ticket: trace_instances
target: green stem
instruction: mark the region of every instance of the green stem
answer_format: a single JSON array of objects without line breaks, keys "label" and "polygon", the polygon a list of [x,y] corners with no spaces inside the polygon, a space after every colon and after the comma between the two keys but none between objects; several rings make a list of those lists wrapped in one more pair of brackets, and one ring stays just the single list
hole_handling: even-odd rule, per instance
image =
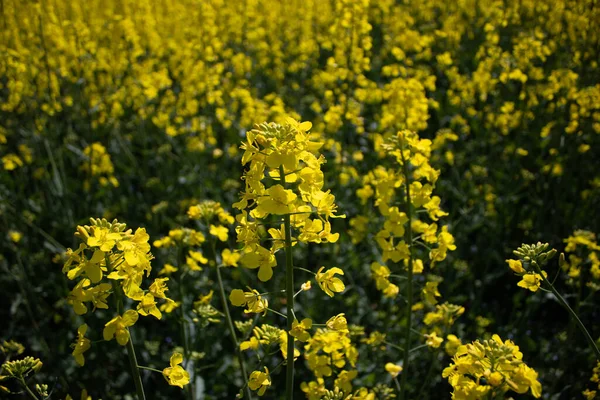
[{"label": "green stem", "polygon": [[437,353],[434,351],[432,351],[432,356],[430,365],[427,374],[419,391],[418,399],[419,398],[423,398],[423,395],[425,391],[425,389],[433,374],[435,367],[437,359]]},{"label": "green stem", "polygon": [[316,273],[307,269],[300,267],[294,267],[294,269],[303,270],[301,271],[307,272],[313,275],[316,275]]},{"label": "green stem", "polygon": [[557,299],[567,310],[578,326],[579,328],[586,338],[590,346],[595,353],[597,359],[600,360],[600,351],[597,346],[594,340],[578,316],[568,304],[562,296],[549,281],[544,275],[541,270],[539,266],[536,262],[531,263],[536,270],[539,276],[541,276],[544,283],[546,283]]},{"label": "green stem", "polygon": [[[183,251],[182,247],[179,247],[177,253],[177,258],[179,271],[178,278],[178,290],[181,303],[179,309],[180,316],[179,327],[184,352],[185,364],[186,370],[190,359],[190,352],[186,325],[185,310],[185,297],[183,285],[184,264],[183,259]],[[195,378],[192,374],[190,381],[190,384],[186,388],[187,396],[190,400],[194,400],[194,392],[193,383]],[[192,365],[192,371],[194,369]]]},{"label": "green stem", "polygon": [[[127,349],[128,357],[137,394],[138,400],[146,400],[142,382],[138,367],[134,346],[132,340],[132,336],[130,331],[129,339],[127,343]],[[116,280],[111,280],[113,290],[118,314],[122,315],[123,302],[122,301],[121,287]],[[109,275],[112,270],[109,255],[105,254],[105,261]]]},{"label": "green stem", "polygon": [[162,374],[164,372],[157,369],[149,367],[138,365],[138,368],[160,373]]},{"label": "green stem", "polygon": [[403,369],[401,379],[401,385],[400,400],[404,400],[407,395],[407,385],[408,377],[411,342],[412,320],[413,292],[413,253],[412,208],[410,193],[410,182],[407,161],[404,156],[403,148],[399,150],[402,158],[402,164],[405,181],[407,212],[408,219],[406,233],[406,241],[409,245],[409,258],[407,280],[407,302],[406,306],[407,320],[405,335],[405,347]]},{"label": "green stem", "polygon": [[220,267],[216,267],[220,294],[220,295],[228,326],[232,340],[236,350],[236,354],[238,358],[240,365],[245,385],[245,390],[247,398],[251,400],[252,399],[251,392],[248,385],[248,377],[242,353],[239,346],[230,312],[228,306],[221,274]]},{"label": "green stem", "polygon": [[40,400],[39,399],[27,385],[24,379],[22,378],[21,377],[20,382],[23,387],[33,399],[38,400]]},{"label": "green stem", "polygon": [[[287,337],[288,341],[287,346],[286,388],[286,400],[293,400],[294,370],[294,338],[290,333],[294,319],[294,271],[292,255],[291,228],[291,219],[289,214],[284,215],[285,245],[286,280],[287,314]],[[283,166],[279,167],[282,184],[285,188],[285,176]]]},{"label": "green stem", "polygon": [[127,349],[130,366],[132,371],[137,394],[139,400],[145,400],[145,396],[138,365],[134,347],[131,336],[131,334],[129,340],[127,343]]},{"label": "green stem", "polygon": [[398,393],[401,393],[401,387],[399,382],[397,378],[398,377],[394,377],[393,379],[395,383],[396,387],[398,391]]}]

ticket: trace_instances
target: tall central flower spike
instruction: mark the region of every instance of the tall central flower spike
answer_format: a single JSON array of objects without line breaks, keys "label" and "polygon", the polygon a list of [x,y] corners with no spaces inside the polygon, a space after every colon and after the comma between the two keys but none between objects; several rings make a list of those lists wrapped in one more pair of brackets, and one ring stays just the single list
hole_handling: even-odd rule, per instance
[{"label": "tall central flower spike", "polygon": [[284,246],[285,236],[282,229],[268,229],[270,248],[262,246],[258,220],[263,220],[271,216],[291,215],[291,226],[298,237],[292,237],[292,246],[299,242],[332,243],[338,241],[339,235],[331,232],[330,218],[345,217],[344,215],[336,215],[335,195],[323,190],[324,182],[321,165],[325,163],[325,158],[317,152],[323,143],[317,140],[319,135],[308,133],[313,125],[309,122],[301,122],[288,118],[285,124],[267,123],[260,124],[248,133],[246,140],[241,147],[244,151],[241,164],[249,165],[242,179],[245,181],[245,190],[241,195],[241,200],[233,205],[243,212],[237,216],[237,241],[243,244],[241,263],[245,268],[258,269],[258,278],[264,282],[270,280],[277,265],[275,253]]},{"label": "tall central flower spike", "polygon": [[[321,165],[325,163],[325,158],[317,152],[322,145],[317,134],[309,133],[312,126],[310,122],[300,122],[288,118],[285,124],[265,123],[258,125],[247,134],[246,142],[240,147],[245,151],[241,161],[247,168],[242,178],[245,182],[245,190],[234,207],[242,211],[237,217],[237,242],[243,244],[239,261],[245,268],[258,269],[258,279],[263,282],[270,280],[277,265],[275,254],[283,248],[285,253],[285,289],[287,316],[287,330],[276,336],[286,363],[286,399],[293,399],[294,387],[294,359],[301,354],[294,344],[296,339],[302,342],[309,340],[312,321],[309,317],[297,322],[294,308],[295,286],[292,247],[299,243],[334,243],[340,236],[331,232],[330,218],[345,218],[345,215],[336,215],[335,195],[323,190],[324,180]],[[231,292],[230,301],[234,306],[247,306],[246,312],[268,312],[268,303],[256,290],[249,288],[249,293],[236,289]],[[325,272],[322,266],[317,273],[312,272],[321,288],[331,297],[345,289],[343,282],[334,275],[343,275],[343,271],[335,267]],[[269,372],[253,371],[248,382],[249,387],[262,395],[271,383]],[[243,349],[256,349],[257,340],[242,343]],[[272,226],[267,232],[260,228],[265,225]],[[339,322],[334,327],[341,326]]]}]

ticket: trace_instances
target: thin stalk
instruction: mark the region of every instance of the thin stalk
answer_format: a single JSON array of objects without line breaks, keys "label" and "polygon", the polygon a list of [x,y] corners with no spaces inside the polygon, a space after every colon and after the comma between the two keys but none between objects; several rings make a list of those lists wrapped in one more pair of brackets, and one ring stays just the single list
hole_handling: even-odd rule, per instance
[{"label": "thin stalk", "polygon": [[[137,361],[131,333],[126,346],[133,379],[136,389],[138,400],[146,400],[145,395]],[[122,315],[123,302],[122,301],[121,287],[115,280],[111,280],[113,291],[115,295],[115,301],[118,314]],[[112,270],[109,255],[106,253],[105,260],[109,275]]]},{"label": "thin stalk", "polygon": [[145,400],[145,396],[138,365],[134,347],[131,336],[130,334],[130,338],[127,344],[127,349],[130,366],[132,371],[137,394],[139,400]]},{"label": "thin stalk", "polygon": [[402,159],[402,165],[405,182],[407,209],[407,216],[406,241],[409,245],[409,258],[407,280],[407,299],[406,312],[408,317],[405,334],[405,347],[403,369],[401,379],[401,385],[400,400],[404,400],[407,395],[407,385],[408,377],[411,342],[412,322],[413,290],[413,243],[412,220],[412,206],[410,194],[410,181],[407,160],[405,159],[403,149],[399,149]]},{"label": "thin stalk", "polygon": [[231,316],[228,306],[221,274],[220,267],[216,266],[217,273],[219,289],[221,299],[227,322],[228,328],[230,332],[231,337],[236,350],[236,354],[238,358],[240,365],[245,385],[245,393],[248,399],[252,400],[251,392],[248,385],[248,377],[242,353],[239,346],[236,335],[233,322]]},{"label": "thin stalk", "polygon": [[23,387],[33,399],[38,400],[40,400],[39,399],[27,385],[24,379],[22,378],[21,377],[20,382]]},{"label": "thin stalk", "polygon": [[536,270],[539,276],[541,276],[544,283],[546,283],[559,302],[560,302],[569,313],[579,328],[586,338],[590,346],[595,353],[597,359],[600,360],[600,351],[597,346],[594,340],[580,319],[575,311],[570,307],[566,301],[562,296],[549,281],[544,275],[541,270],[539,266],[536,262],[532,262],[532,264]]},{"label": "thin stalk", "polygon": [[[210,244],[216,266],[218,280],[219,292],[222,304],[225,314],[229,331],[233,342],[238,360],[239,361],[244,382],[244,389],[249,400],[252,400],[252,394],[248,384],[248,376],[242,352],[239,345],[235,331],[233,320],[229,308],[220,269],[221,267],[217,262],[217,255],[215,239],[211,236]],[[206,226],[209,226],[209,222],[206,220]]]},{"label": "thin stalk", "polygon": [[425,391],[427,385],[433,375],[437,359],[437,353],[434,351],[430,352],[432,353],[431,361],[427,374],[419,391],[418,399],[419,398],[423,398],[423,395]]},{"label": "thin stalk", "polygon": [[[289,214],[284,216],[285,244],[286,283],[287,311],[287,356],[286,379],[286,400],[293,400],[294,370],[294,338],[290,333],[294,319],[294,271],[292,255],[291,228],[291,219]],[[283,166],[279,167],[282,184],[285,188],[285,176]]]},{"label": "thin stalk", "polygon": [[398,377],[394,377],[393,379],[395,383],[396,387],[398,391],[399,394],[401,391],[401,387],[399,382],[397,378]]},{"label": "thin stalk", "polygon": [[[179,309],[180,316],[179,327],[184,352],[185,364],[186,370],[190,359],[190,353],[189,344],[186,326],[185,310],[185,297],[183,285],[184,264],[183,261],[183,249],[179,246],[177,254],[179,272],[178,277],[178,290],[181,303]],[[187,396],[190,400],[194,400],[194,393],[195,395],[193,384],[195,377],[193,372],[189,383],[186,388]],[[192,371],[194,370],[194,366],[192,364]]]},{"label": "thin stalk", "polygon": [[157,369],[149,367],[143,366],[138,365],[138,368],[160,373],[162,374],[164,372]]}]

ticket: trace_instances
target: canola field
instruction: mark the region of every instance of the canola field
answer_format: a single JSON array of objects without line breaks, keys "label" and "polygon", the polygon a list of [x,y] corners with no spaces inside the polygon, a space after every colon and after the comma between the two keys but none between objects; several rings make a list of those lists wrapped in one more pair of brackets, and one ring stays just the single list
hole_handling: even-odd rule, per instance
[{"label": "canola field", "polygon": [[600,33],[599,0],[234,0],[0,0],[0,399],[112,400],[211,399],[405,400],[600,399]]}]

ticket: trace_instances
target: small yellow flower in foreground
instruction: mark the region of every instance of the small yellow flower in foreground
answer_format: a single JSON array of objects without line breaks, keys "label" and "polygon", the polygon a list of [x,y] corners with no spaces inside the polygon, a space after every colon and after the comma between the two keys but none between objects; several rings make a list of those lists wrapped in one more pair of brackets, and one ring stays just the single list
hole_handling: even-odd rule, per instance
[{"label": "small yellow flower in foreground", "polygon": [[341,279],[334,276],[337,274],[344,275],[344,272],[339,268],[335,267],[330,269],[323,273],[322,271],[326,267],[321,267],[318,271],[316,275],[316,279],[318,284],[323,291],[332,298],[334,296],[334,292],[338,293],[342,292],[345,288],[345,286]]},{"label": "small yellow flower in foreground", "polygon": [[512,270],[516,273],[518,274],[522,274],[526,272],[524,269],[520,260],[508,259],[506,261],[511,269]]},{"label": "small yellow flower in foreground", "polygon": [[170,359],[170,367],[165,368],[163,371],[163,375],[170,385],[174,386],[178,386],[181,388],[189,383],[189,373],[183,368],[179,364],[183,363],[183,357],[182,353],[174,352]]},{"label": "small yellow flower in foreground", "polygon": [[301,290],[306,291],[310,290],[312,286],[311,287],[311,282],[309,281],[306,282],[301,285]]},{"label": "small yellow flower in foreground", "polygon": [[85,360],[83,354],[86,351],[91,347],[90,340],[84,337],[88,327],[87,324],[84,324],[78,327],[78,337],[74,345],[73,344],[74,349],[72,353],[74,357],[76,362],[81,366],[85,365]]},{"label": "small yellow flower in foreground", "polygon": [[391,362],[387,362],[385,366],[385,370],[393,377],[391,378],[396,378],[400,373],[403,369],[403,367],[392,363]]},{"label": "small yellow flower in foreground", "polygon": [[109,341],[116,337],[117,342],[121,345],[125,346],[129,340],[130,336],[129,332],[126,328],[132,326],[138,321],[138,313],[133,310],[127,310],[122,316],[118,316],[114,318],[106,324],[103,333],[104,340]]},{"label": "small yellow flower in foreground", "polygon": [[[536,273],[531,273],[523,276],[521,281],[516,285],[523,288],[528,289],[533,292],[536,292],[540,287],[542,280],[543,282],[542,276]],[[544,277],[547,277],[547,273],[543,270]]]},{"label": "small yellow flower in foreground", "polygon": [[257,371],[252,372],[249,379],[248,384],[251,390],[257,391],[258,395],[261,396],[265,393],[266,390],[271,384],[268,368],[264,366],[265,372]]},{"label": "small yellow flower in foreground", "polygon": [[330,318],[326,323],[326,326],[330,329],[336,331],[344,332],[348,332],[347,321],[344,313],[342,313]]}]

